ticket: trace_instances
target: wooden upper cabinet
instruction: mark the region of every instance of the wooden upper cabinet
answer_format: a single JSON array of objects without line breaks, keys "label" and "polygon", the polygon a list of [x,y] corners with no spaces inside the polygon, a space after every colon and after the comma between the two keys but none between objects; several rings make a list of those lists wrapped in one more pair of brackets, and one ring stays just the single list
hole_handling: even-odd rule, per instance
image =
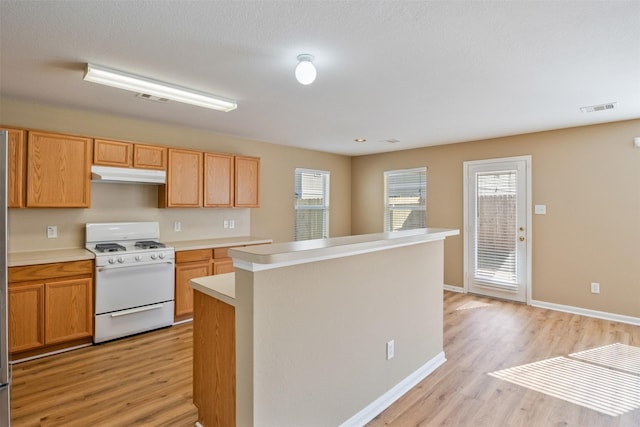
[{"label": "wooden upper cabinet", "polygon": [[176,149],[172,148],[168,150],[168,157],[167,180],[166,185],[159,187],[159,207],[203,207],[203,153],[199,151]]},{"label": "wooden upper cabinet", "polygon": [[234,207],[234,156],[230,155],[213,153],[204,153],[204,207]]},{"label": "wooden upper cabinet", "polygon": [[167,169],[167,148],[152,145],[138,144],[134,144],[133,168],[165,170]]},{"label": "wooden upper cabinet", "polygon": [[8,146],[7,150],[8,154],[7,165],[7,206],[10,208],[18,208],[25,207],[26,191],[26,180],[25,176],[26,160],[26,130],[7,128],[1,128],[7,131],[8,135]]},{"label": "wooden upper cabinet", "polygon": [[167,150],[165,147],[112,140],[96,139],[94,143],[94,153],[93,164],[103,166],[110,166],[128,168],[132,167],[142,169],[166,170],[167,164]]},{"label": "wooden upper cabinet", "polygon": [[89,138],[29,131],[28,135],[27,152],[27,207],[79,207],[86,208],[90,207],[90,196],[91,168],[93,140]]},{"label": "wooden upper cabinet", "polygon": [[234,205],[237,207],[243,207],[254,208],[260,206],[259,193],[260,159],[255,157],[235,156],[235,201]]},{"label": "wooden upper cabinet", "polygon": [[133,144],[125,142],[97,139],[94,142],[94,155],[93,162],[95,165],[108,166],[122,167],[124,168],[131,167],[133,156]]}]

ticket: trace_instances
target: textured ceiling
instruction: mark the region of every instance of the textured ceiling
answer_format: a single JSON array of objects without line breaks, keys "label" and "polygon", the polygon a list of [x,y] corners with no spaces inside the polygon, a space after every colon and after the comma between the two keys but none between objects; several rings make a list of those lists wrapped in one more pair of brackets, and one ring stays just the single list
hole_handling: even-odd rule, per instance
[{"label": "textured ceiling", "polygon": [[[0,0],[0,95],[192,127],[255,140],[351,155],[381,152],[636,118],[640,117],[640,1],[135,1],[22,1]],[[161,104],[137,98],[131,93],[82,81],[83,68],[87,61],[238,100],[238,109],[228,114],[176,103]],[[319,77],[311,86],[298,85],[293,74],[299,53],[313,53]],[[579,107],[617,101],[615,110],[582,114]],[[358,136],[368,139],[366,143],[353,142]]]}]

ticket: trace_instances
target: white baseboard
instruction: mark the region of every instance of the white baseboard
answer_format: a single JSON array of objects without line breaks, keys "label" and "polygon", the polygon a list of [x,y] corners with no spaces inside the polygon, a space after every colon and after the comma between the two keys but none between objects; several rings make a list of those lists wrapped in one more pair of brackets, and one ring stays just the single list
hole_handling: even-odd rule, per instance
[{"label": "white baseboard", "polygon": [[464,293],[464,288],[462,287],[444,284],[444,290],[461,293]]},{"label": "white baseboard", "polygon": [[612,313],[593,310],[578,307],[562,305],[558,304],[541,301],[531,300],[530,305],[536,307],[548,309],[591,317],[635,325],[640,327],[640,318]]},{"label": "white baseboard", "polygon": [[388,391],[374,401],[362,410],[339,426],[342,427],[363,426],[383,411],[430,374],[437,368],[443,364],[446,360],[444,352],[440,353]]}]

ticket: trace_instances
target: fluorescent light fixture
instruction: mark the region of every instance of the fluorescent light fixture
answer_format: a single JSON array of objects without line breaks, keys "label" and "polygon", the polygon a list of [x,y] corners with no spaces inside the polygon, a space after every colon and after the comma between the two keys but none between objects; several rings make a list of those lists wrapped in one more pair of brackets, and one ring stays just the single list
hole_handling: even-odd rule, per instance
[{"label": "fluorescent light fixture", "polygon": [[179,102],[212,109],[219,111],[228,112],[237,108],[236,101],[219,97],[214,95],[178,86],[125,72],[91,64],[87,64],[84,80],[134,92],[146,94],[168,99]]}]

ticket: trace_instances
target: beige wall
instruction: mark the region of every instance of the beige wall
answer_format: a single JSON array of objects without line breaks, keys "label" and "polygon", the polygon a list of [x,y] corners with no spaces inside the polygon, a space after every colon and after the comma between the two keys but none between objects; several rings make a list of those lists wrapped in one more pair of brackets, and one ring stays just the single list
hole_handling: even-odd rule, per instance
[{"label": "beige wall", "polygon": [[[383,231],[383,170],[428,166],[427,224],[431,227],[463,228],[463,161],[525,155],[532,155],[532,204],[546,204],[547,215],[533,215],[533,240],[532,299],[537,300],[636,317],[640,316],[640,149],[633,146],[633,138],[640,135],[640,119],[622,122],[545,132],[352,158],[352,233],[357,234]],[[445,245],[445,284],[463,286],[463,234],[447,239]],[[593,281],[601,283],[601,295],[590,294],[589,284]]]},{"label": "beige wall", "polygon": [[[237,381],[237,424],[241,426],[337,426],[348,420],[398,384],[435,359],[443,350],[443,290],[442,285],[443,241],[435,241],[333,259],[253,272],[236,268]],[[395,357],[386,361],[386,344],[390,339],[395,341]]]},{"label": "beige wall", "polygon": [[[142,220],[160,221],[162,239],[167,241],[238,236],[250,233],[255,236],[271,238],[275,241],[293,241],[294,213],[294,171],[296,167],[326,170],[331,172],[330,236],[350,235],[351,202],[350,197],[350,161],[349,157],[229,137],[205,131],[128,118],[49,106],[2,98],[0,102],[0,124],[4,125],[172,146],[261,157],[261,207],[256,209],[157,209],[157,190],[151,186],[116,184],[92,184],[92,209],[11,209],[9,215],[9,251],[32,250],[36,248],[50,249],[82,246],[84,241],[84,224],[88,222]],[[58,225],[59,238],[46,239],[46,225]],[[222,228],[223,219],[235,219],[237,228],[232,230]],[[182,232],[173,232],[173,221],[182,221]]]}]

